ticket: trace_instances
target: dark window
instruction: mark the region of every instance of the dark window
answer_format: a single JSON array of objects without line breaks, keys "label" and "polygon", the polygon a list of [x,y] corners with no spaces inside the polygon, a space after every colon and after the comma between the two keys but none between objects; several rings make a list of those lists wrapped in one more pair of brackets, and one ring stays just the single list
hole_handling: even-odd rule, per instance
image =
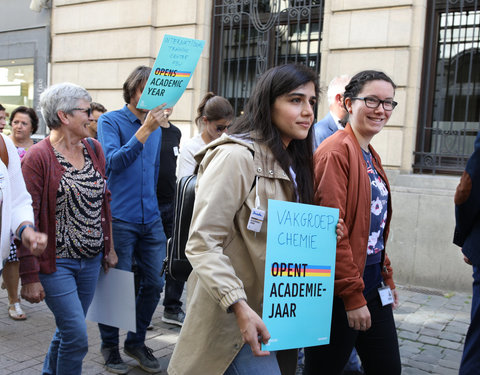
[{"label": "dark window", "polygon": [[437,0],[428,2],[421,96],[414,170],[420,173],[461,173],[473,149],[474,141],[479,129],[480,113],[480,19],[479,0]]},{"label": "dark window", "polygon": [[323,0],[214,0],[211,60],[209,89],[219,95],[226,97],[234,107],[236,114],[240,114],[258,76],[271,67],[285,63],[302,63],[310,67],[319,73],[320,67],[320,47],[323,11]]}]

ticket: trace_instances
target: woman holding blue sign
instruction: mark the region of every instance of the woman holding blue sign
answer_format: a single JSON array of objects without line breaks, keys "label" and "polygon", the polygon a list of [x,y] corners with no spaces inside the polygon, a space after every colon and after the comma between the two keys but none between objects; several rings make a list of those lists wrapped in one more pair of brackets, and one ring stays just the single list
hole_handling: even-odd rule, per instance
[{"label": "woman holding blue sign", "polygon": [[[193,267],[189,282],[188,312],[168,369],[169,374],[218,374],[295,374],[297,350],[275,352],[261,351],[261,342],[267,343],[270,335],[261,317],[262,311],[267,229],[267,199],[308,203],[313,200],[312,127],[318,91],[317,74],[305,66],[283,65],[271,69],[261,76],[241,117],[233,124],[229,133],[210,143],[204,153],[199,169],[196,198],[186,253]],[[252,224],[253,213],[258,214],[256,224]]]},{"label": "woman holding blue sign", "polygon": [[395,84],[386,74],[376,71],[362,71],[354,76],[345,88],[344,105],[348,113],[348,122],[344,131],[339,131],[323,142],[316,151],[314,157],[315,185],[315,202],[320,205],[339,208],[349,233],[338,242],[335,273],[335,294],[333,306],[330,345],[305,348],[305,374],[341,374],[352,350],[356,347],[366,374],[400,374],[401,368],[397,337],[392,308],[397,307],[398,301],[389,260],[385,251],[392,211],[390,187],[379,156],[370,144],[372,138],[382,130],[397,104],[394,100]]}]

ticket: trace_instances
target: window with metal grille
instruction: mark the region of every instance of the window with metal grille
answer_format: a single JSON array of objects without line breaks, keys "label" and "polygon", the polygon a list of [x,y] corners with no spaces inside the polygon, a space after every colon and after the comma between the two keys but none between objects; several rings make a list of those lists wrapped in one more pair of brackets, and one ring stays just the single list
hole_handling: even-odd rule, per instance
[{"label": "window with metal grille", "polygon": [[480,127],[480,0],[436,0],[428,2],[420,106],[414,166],[414,171],[420,173],[443,173],[454,174],[462,172],[468,159],[473,151],[474,141]]},{"label": "window with metal grille", "polygon": [[211,60],[209,80],[209,89],[219,95],[226,97],[234,107],[236,115],[240,114],[255,84],[257,77],[273,66],[286,63],[303,63],[319,73],[320,67],[320,50],[321,30],[323,14],[323,0],[214,0]]}]

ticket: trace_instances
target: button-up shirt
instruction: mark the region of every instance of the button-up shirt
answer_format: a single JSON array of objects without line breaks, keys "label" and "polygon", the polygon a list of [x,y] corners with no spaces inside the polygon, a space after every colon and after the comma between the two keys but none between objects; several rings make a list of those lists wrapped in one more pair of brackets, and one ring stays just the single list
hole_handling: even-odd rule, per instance
[{"label": "button-up shirt", "polygon": [[160,153],[162,133],[160,128],[154,131],[143,145],[134,135],[141,126],[140,120],[125,105],[122,109],[103,114],[98,121],[98,136],[103,148],[106,159],[106,171],[108,178],[108,186],[112,194],[111,211],[114,218],[131,223],[142,224],[150,223],[160,218],[156,194],[156,187],[160,162]]}]

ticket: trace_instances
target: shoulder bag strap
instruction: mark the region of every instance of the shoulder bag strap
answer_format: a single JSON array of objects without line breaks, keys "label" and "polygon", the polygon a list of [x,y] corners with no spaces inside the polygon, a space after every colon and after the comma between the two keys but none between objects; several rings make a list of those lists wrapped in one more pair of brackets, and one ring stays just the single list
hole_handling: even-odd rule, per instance
[{"label": "shoulder bag strap", "polygon": [[94,140],[90,137],[88,137],[87,140],[90,146],[93,150],[95,154],[95,156],[97,156],[98,158],[98,156],[95,144],[93,141]]}]

